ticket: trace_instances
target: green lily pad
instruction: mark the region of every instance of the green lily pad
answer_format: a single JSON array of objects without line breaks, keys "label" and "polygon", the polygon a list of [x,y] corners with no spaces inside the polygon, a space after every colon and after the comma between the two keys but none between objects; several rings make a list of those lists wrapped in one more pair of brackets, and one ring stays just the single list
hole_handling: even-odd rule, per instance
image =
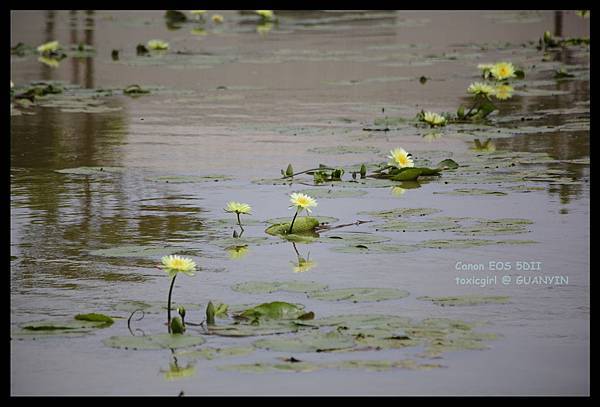
[{"label": "green lily pad", "polygon": [[179,175],[174,175],[170,176],[161,176],[149,177],[145,179],[148,181],[167,183],[194,183],[213,182],[226,181],[234,179],[233,178],[223,175],[192,176]]},{"label": "green lily pad", "polygon": [[323,188],[306,189],[308,190],[299,191],[300,193],[307,194],[314,198],[322,199],[333,198],[345,198],[363,196],[368,192],[360,189],[338,189],[322,187]]},{"label": "green lily pad", "polygon": [[299,325],[292,320],[264,320],[256,324],[238,322],[233,324],[209,326],[209,334],[227,337],[243,337],[269,335],[297,332],[299,330],[304,327]]},{"label": "green lily pad", "polygon": [[55,331],[78,330],[82,329],[86,330],[108,326],[107,323],[103,321],[75,320],[61,321],[44,320],[42,321],[38,321],[26,323],[21,325],[22,330],[35,331]]},{"label": "green lily pad", "polygon": [[444,218],[435,218],[423,221],[416,222],[397,220],[390,220],[382,225],[375,225],[376,230],[390,231],[413,232],[438,231],[458,229],[461,225],[453,218],[442,217]]},{"label": "green lily pad", "polygon": [[68,168],[59,170],[55,170],[56,172],[64,174],[77,175],[109,175],[117,173],[121,173],[125,171],[125,169],[121,167],[77,167],[75,168]]},{"label": "green lily pad", "polygon": [[210,243],[223,248],[226,248],[234,246],[259,246],[263,244],[272,244],[266,237],[258,237],[241,237],[235,238],[231,237],[211,240]]},{"label": "green lily pad", "polygon": [[236,315],[238,317],[245,318],[253,321],[259,319],[295,320],[307,314],[303,306],[279,301],[274,301],[276,302],[264,303],[248,309]]},{"label": "green lily pad", "polygon": [[380,154],[380,149],[370,146],[356,146],[338,145],[340,146],[322,147],[314,147],[307,150],[309,152],[321,154],[350,154],[373,153]]},{"label": "green lily pad", "polygon": [[457,189],[450,191],[436,191],[432,193],[437,194],[441,194],[461,196],[470,196],[487,195],[504,196],[508,194],[504,192],[486,189],[472,188],[464,188],[462,189]]},{"label": "green lily pad", "polygon": [[337,232],[339,233],[332,232],[332,234],[320,237],[320,241],[324,243],[329,243],[340,244],[348,246],[367,245],[378,243],[386,242],[390,240],[388,237],[376,235],[371,233],[359,232]]},{"label": "green lily pad", "polygon": [[146,336],[113,336],[104,340],[103,343],[107,346],[122,349],[140,350],[163,349],[173,349],[190,347],[200,345],[206,341],[200,336],[196,336],[177,334],[167,334],[169,333]]},{"label": "green lily pad", "polygon": [[408,291],[391,288],[348,288],[346,289],[333,289],[316,292],[308,293],[309,298],[330,301],[336,301],[349,300],[353,302],[360,302],[379,301],[396,299],[400,299],[408,296],[409,292]]},{"label": "green lily pad", "polygon": [[112,257],[123,257],[142,258],[162,256],[173,254],[185,249],[181,247],[155,246],[148,246],[126,245],[123,246],[104,249],[93,250],[88,253],[93,256]]},{"label": "green lily pad", "polygon": [[250,354],[256,350],[251,347],[237,347],[215,348],[208,347],[200,350],[185,350],[177,352],[175,356],[179,357],[183,357],[193,359],[202,358],[208,360],[213,360],[219,358],[230,357],[245,356]]},{"label": "green lily pad", "polygon": [[77,320],[85,321],[100,322],[109,325],[113,324],[114,322],[113,318],[103,314],[94,313],[91,313],[87,314],[77,314],[74,318]]},{"label": "green lily pad", "polygon": [[309,292],[320,291],[327,289],[327,285],[312,282],[296,281],[281,281],[271,282],[251,281],[249,282],[239,283],[232,286],[233,291],[251,294],[257,294],[272,293],[278,291],[283,291],[307,293]]},{"label": "green lily pad", "polygon": [[[309,234],[314,233],[315,228],[321,224],[316,218],[308,217],[297,217],[294,223],[293,228],[293,234],[299,235],[302,234]],[[288,223],[275,224],[269,227],[265,231],[266,233],[272,235],[288,235],[291,224],[291,219]]]},{"label": "green lily pad", "polygon": [[[326,216],[311,216],[309,217],[315,219],[321,224],[328,224],[337,222],[339,219],[334,217]],[[291,217],[277,217],[279,218],[274,218],[266,220],[265,223],[273,225],[289,222],[291,223]],[[302,218],[300,215],[296,220],[297,221]],[[295,222],[294,229],[296,229],[296,224]]]},{"label": "green lily pad", "polygon": [[370,216],[383,218],[386,219],[392,219],[400,217],[408,217],[425,216],[441,212],[441,209],[429,208],[395,208],[397,209],[376,211],[359,212],[359,214],[365,214]]},{"label": "green lily pad", "polygon": [[255,373],[278,372],[286,371],[291,372],[310,372],[318,370],[322,367],[314,363],[302,362],[297,363],[279,364],[258,363],[227,365],[218,366],[217,369],[224,371],[231,371],[245,373]]},{"label": "green lily pad", "polygon": [[489,296],[469,295],[464,296],[436,297],[431,297],[427,296],[417,297],[417,300],[430,301],[439,306],[466,306],[488,304],[503,304],[508,302],[509,297],[505,296]]},{"label": "green lily pad", "polygon": [[506,219],[488,219],[478,220],[476,225],[468,227],[463,227],[455,231],[457,234],[474,236],[479,235],[496,235],[509,234],[526,233],[530,231],[523,225],[533,224],[532,220],[522,219],[504,218]]},{"label": "green lily pad", "polygon": [[497,243],[495,240],[469,239],[451,239],[449,240],[427,240],[416,245],[419,247],[424,248],[447,249],[458,249],[476,247],[488,245],[493,245]]},{"label": "green lily pad", "polygon": [[[166,302],[153,302],[131,301],[124,302],[121,302],[113,306],[113,310],[131,313],[137,310],[141,310],[147,314],[159,314],[166,313],[167,309],[167,305]],[[176,312],[176,308],[179,306],[183,306],[189,314],[190,311],[197,311],[205,309],[201,305],[189,303],[171,303],[172,312]]]},{"label": "green lily pad", "polygon": [[261,339],[253,343],[254,347],[280,352],[323,352],[334,351],[351,348],[356,345],[352,336],[341,334],[335,331],[325,333],[317,333],[293,337],[275,338]]},{"label": "green lily pad", "polygon": [[336,246],[329,249],[332,251],[342,253],[353,253],[370,254],[393,253],[395,254],[411,252],[420,249],[414,245],[410,245],[389,243],[373,243],[371,244],[362,244],[342,246]]}]

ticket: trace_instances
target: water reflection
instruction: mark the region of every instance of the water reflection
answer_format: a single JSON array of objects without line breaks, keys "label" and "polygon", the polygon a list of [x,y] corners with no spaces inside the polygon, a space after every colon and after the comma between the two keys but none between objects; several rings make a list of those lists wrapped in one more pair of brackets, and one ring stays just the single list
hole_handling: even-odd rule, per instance
[{"label": "water reflection", "polygon": [[297,259],[295,262],[291,260],[292,268],[293,272],[298,273],[302,273],[310,270],[318,264],[314,261],[310,261],[310,252],[308,252],[306,259],[301,255],[297,248],[296,244],[293,241],[292,243],[293,248],[296,254]]},{"label": "water reflection", "polygon": [[238,246],[231,246],[226,248],[225,250],[228,254],[230,259],[234,260],[238,260],[244,257],[248,254],[249,250],[249,249],[248,245],[240,245]]},{"label": "water reflection", "polygon": [[169,367],[167,370],[161,369],[160,372],[164,374],[164,378],[169,381],[181,379],[194,376],[196,373],[196,369],[193,362],[188,363],[184,366],[180,366],[179,362],[177,358],[173,349],[171,349],[172,355],[172,362],[169,363]]}]

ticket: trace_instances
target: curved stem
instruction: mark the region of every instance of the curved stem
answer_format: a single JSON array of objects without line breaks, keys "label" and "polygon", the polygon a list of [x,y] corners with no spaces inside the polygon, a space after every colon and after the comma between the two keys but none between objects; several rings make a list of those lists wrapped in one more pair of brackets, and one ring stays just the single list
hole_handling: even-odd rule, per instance
[{"label": "curved stem", "polygon": [[243,234],[244,230],[244,229],[241,223],[240,217],[240,213],[238,212],[236,212],[237,216],[238,224],[240,227]]},{"label": "curved stem", "polygon": [[292,229],[296,218],[299,212],[298,208],[295,214],[291,223],[290,228],[288,232],[288,234],[291,234],[292,233]]},{"label": "curved stem", "polygon": [[171,318],[171,302],[172,292],[174,284],[177,274],[175,274],[175,275],[172,279],[169,291],[168,298],[168,310],[167,308],[168,322],[167,324],[168,328],[168,333],[171,333],[171,328],[170,324]]},{"label": "curved stem", "polygon": [[325,170],[335,170],[335,168],[323,167],[319,167],[321,168],[316,168],[310,169],[293,174],[288,176],[289,175],[285,175],[281,178],[283,179],[287,178],[291,178],[297,175],[298,175],[310,172],[310,171]]},{"label": "curved stem", "polygon": [[465,117],[469,117],[474,108],[476,107],[479,101],[479,99],[477,96],[475,99],[475,102],[466,114]]}]

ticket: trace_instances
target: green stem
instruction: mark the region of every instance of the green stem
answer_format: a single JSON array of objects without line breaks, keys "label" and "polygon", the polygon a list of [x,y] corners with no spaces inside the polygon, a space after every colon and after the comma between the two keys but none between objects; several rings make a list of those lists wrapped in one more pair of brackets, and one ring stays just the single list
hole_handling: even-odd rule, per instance
[{"label": "green stem", "polygon": [[477,96],[475,99],[475,103],[473,105],[466,114],[465,117],[469,117],[471,113],[475,107],[475,105],[476,107],[479,101],[479,97]]},{"label": "green stem", "polygon": [[171,303],[172,291],[174,286],[174,282],[176,278],[177,274],[175,274],[175,275],[172,279],[169,291],[168,300],[168,307],[167,311],[168,319],[168,333],[171,333],[171,328],[170,324],[171,318]]},{"label": "green stem", "polygon": [[244,230],[244,229],[241,223],[240,217],[240,213],[238,212],[236,212],[237,216],[238,224],[240,227],[243,234]]},{"label": "green stem", "polygon": [[294,176],[306,173],[313,171],[328,170],[335,170],[335,168],[323,167],[318,167],[320,168],[316,168],[310,169],[293,174],[288,176],[286,175],[283,176],[282,179],[294,177]]},{"label": "green stem", "polygon": [[290,230],[289,228],[288,234],[291,234],[292,233],[292,229],[296,218],[299,212],[297,208],[297,210],[295,214],[291,223]]}]

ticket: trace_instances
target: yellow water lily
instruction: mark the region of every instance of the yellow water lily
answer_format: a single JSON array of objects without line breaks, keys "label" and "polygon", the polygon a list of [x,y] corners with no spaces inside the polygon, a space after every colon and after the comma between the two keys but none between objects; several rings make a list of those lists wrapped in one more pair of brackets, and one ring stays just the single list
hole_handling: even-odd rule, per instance
[{"label": "yellow water lily", "polygon": [[480,82],[474,82],[468,87],[467,92],[476,95],[480,95],[488,97],[495,94],[495,88],[487,84]]},{"label": "yellow water lily", "polygon": [[516,76],[515,72],[515,68],[513,64],[509,62],[499,62],[491,68],[490,72],[494,78],[499,81],[511,78]]},{"label": "yellow water lily", "polygon": [[433,127],[434,126],[442,126],[446,124],[446,118],[436,113],[432,112],[425,112],[423,115],[423,121],[429,124]]},{"label": "yellow water lily", "polygon": [[153,50],[167,50],[169,47],[169,43],[166,42],[161,40],[154,39],[147,42],[147,48]]},{"label": "yellow water lily", "polygon": [[310,213],[312,212],[310,208],[317,206],[317,201],[313,198],[305,194],[299,193],[292,193],[290,196],[290,202],[293,204],[290,207],[290,209],[295,207],[298,213],[305,209]]},{"label": "yellow water lily", "polygon": [[212,16],[211,19],[213,23],[218,24],[222,23],[224,19],[222,15],[216,14]]},{"label": "yellow water lily", "polygon": [[274,12],[271,10],[256,10],[255,12],[261,17],[266,20],[273,20],[274,18]]},{"label": "yellow water lily", "polygon": [[494,91],[494,95],[497,99],[501,100],[505,100],[511,98],[514,91],[514,89],[512,86],[504,84],[505,85],[500,85],[496,87]]},{"label": "yellow water lily", "polygon": [[410,167],[414,167],[413,161],[408,152],[401,148],[397,148],[390,151],[390,156],[387,157],[391,159],[388,163],[388,165],[394,166],[398,168]]},{"label": "yellow water lily", "polygon": [[52,41],[43,44],[37,47],[37,51],[42,54],[56,52],[60,47],[60,45],[58,41]]},{"label": "yellow water lily", "polygon": [[170,256],[165,256],[161,259],[164,269],[169,275],[170,278],[181,272],[190,276],[193,276],[196,268],[196,263],[190,258],[186,258],[181,256],[175,255],[168,255]]},{"label": "yellow water lily", "polygon": [[251,208],[251,206],[245,203],[235,202],[236,201],[232,201],[228,202],[227,206],[224,210],[229,213],[244,214],[250,214]]}]

